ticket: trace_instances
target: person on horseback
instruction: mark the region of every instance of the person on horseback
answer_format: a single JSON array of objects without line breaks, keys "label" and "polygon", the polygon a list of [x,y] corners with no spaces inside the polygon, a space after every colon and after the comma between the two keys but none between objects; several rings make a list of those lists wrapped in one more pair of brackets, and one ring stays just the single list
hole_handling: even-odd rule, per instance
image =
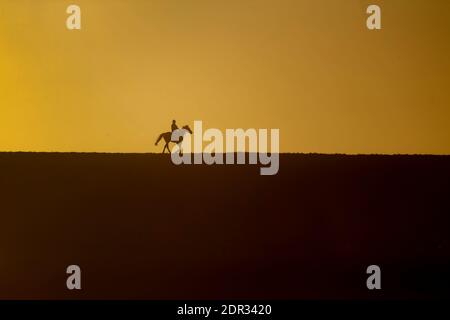
[{"label": "person on horseback", "polygon": [[166,149],[167,149],[170,154],[169,143],[173,143],[177,144],[181,146],[181,144],[183,141],[183,137],[186,133],[193,134],[193,133],[189,126],[187,125],[183,126],[180,130],[177,125],[175,119],[174,121],[173,119],[171,129],[173,130],[170,132],[165,132],[160,134],[157,139],[155,143],[155,146],[157,146],[160,140],[164,138],[165,144],[162,153],[164,153]]}]

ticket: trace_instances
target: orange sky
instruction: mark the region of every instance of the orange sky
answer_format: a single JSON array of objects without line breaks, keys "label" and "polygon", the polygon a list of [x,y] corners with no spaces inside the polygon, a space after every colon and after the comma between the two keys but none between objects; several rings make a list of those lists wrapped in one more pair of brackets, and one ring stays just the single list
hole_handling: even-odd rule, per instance
[{"label": "orange sky", "polygon": [[[281,152],[361,153],[421,153],[450,154],[450,0],[397,0],[393,1],[331,0],[190,0],[75,0],[0,0],[0,151],[87,151],[110,152],[159,152],[162,146],[154,147],[154,141],[159,132],[168,131],[173,117],[182,125],[201,119],[206,128],[279,128]],[[70,31],[65,28],[66,8],[71,3],[77,3],[82,9],[82,31]],[[365,25],[366,6],[377,3],[382,9],[382,31],[368,31]]]}]

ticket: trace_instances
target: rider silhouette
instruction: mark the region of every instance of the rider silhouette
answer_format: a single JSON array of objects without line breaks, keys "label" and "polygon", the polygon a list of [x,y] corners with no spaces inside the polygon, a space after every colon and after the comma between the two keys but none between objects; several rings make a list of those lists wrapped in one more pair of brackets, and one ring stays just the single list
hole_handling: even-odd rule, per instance
[{"label": "rider silhouette", "polygon": [[172,132],[178,129],[178,126],[176,124],[176,120],[174,120],[172,121],[171,130]]},{"label": "rider silhouette", "polygon": [[182,140],[177,140],[173,138],[173,134],[175,130],[178,130],[178,126],[176,124],[176,120],[173,120],[172,123],[171,128],[172,132],[172,136],[171,140],[174,142],[177,142]]}]

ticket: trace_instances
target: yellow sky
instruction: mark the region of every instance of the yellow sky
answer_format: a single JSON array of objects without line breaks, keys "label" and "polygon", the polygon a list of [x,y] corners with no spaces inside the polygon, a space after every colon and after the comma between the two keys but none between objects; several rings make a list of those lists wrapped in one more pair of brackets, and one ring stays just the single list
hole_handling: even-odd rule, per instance
[{"label": "yellow sky", "polygon": [[[333,0],[191,0],[187,1],[175,0],[0,0],[0,151],[84,151],[115,152],[158,152],[163,146],[153,146],[157,134],[169,130],[173,117],[181,125],[202,119],[205,128],[279,128],[281,152],[365,153],[427,153],[450,154],[450,0],[397,0],[393,1]],[[366,6],[377,3],[382,9],[382,31],[368,31],[365,25]],[[82,9],[82,31],[66,30],[66,7],[73,2]]]}]

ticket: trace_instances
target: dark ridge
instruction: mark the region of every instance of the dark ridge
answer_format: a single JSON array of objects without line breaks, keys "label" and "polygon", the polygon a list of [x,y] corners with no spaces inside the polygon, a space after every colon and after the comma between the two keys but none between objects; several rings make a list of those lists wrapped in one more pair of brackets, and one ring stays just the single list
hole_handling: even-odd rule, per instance
[{"label": "dark ridge", "polygon": [[[0,153],[0,190],[1,198],[0,249],[1,255],[0,298],[9,299],[293,299],[425,299],[450,297],[450,156],[417,155],[355,155],[281,154],[279,173],[273,176],[260,176],[259,165],[173,165],[168,154]],[[66,290],[66,266],[77,263],[82,269],[82,290],[77,292]],[[382,291],[369,291],[366,287],[366,267],[372,264],[380,265],[382,273]]]}]

